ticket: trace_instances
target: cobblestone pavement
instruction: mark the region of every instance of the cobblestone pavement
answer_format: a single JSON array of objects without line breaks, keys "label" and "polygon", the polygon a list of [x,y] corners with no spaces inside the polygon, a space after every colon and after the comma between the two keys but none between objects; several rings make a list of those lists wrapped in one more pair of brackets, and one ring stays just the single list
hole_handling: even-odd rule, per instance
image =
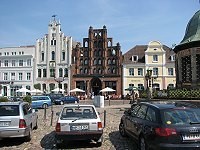
[{"label": "cobblestone pavement", "polygon": [[[123,114],[125,109],[130,107],[129,101],[125,100],[113,100],[107,101],[106,99],[104,108],[97,108],[104,125],[104,111],[106,111],[106,119],[105,123],[106,125],[104,129],[104,141],[101,147],[97,147],[95,143],[79,142],[70,142],[63,146],[63,149],[67,149],[94,150],[130,150],[137,150],[135,142],[128,138],[125,138],[121,137],[118,131],[118,127],[120,119]],[[21,139],[17,138],[0,140],[0,149],[5,150],[15,149],[16,150],[30,150],[35,149],[33,150],[48,149],[56,149],[55,144],[54,135],[55,135],[54,131],[57,119],[56,112],[59,112],[62,107],[62,106],[58,105],[54,105],[53,108],[48,108],[46,114],[46,119],[44,119],[45,114],[43,109],[39,109],[38,114],[38,129],[32,131],[32,138],[30,142],[25,142]],[[80,103],[86,104],[90,104],[94,103],[90,100],[82,100],[84,101],[80,101]],[[52,111],[53,109],[53,120],[51,117]],[[109,105],[110,102],[110,106]]]}]

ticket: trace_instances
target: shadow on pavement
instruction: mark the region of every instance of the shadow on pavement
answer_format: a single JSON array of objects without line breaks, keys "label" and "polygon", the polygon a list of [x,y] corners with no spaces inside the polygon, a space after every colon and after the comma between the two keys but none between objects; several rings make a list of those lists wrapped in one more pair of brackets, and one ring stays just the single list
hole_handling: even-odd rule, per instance
[{"label": "shadow on pavement", "polygon": [[116,131],[109,133],[109,137],[111,142],[112,142],[112,144],[116,150],[129,149],[133,150],[137,150],[137,146],[136,142],[135,142],[129,138],[127,137],[122,137],[119,132],[120,131]]},{"label": "shadow on pavement", "polygon": [[24,138],[7,138],[0,140],[0,148],[5,147],[17,146],[23,144],[24,142]]},{"label": "shadow on pavement", "polygon": [[[71,149],[86,148],[97,148],[97,146],[95,142],[85,141],[68,141],[64,143],[63,142],[62,146],[59,147],[59,149]],[[41,147],[45,149],[58,149],[56,148],[55,139],[55,131],[54,131],[50,133],[45,135],[42,139],[40,143]]]}]

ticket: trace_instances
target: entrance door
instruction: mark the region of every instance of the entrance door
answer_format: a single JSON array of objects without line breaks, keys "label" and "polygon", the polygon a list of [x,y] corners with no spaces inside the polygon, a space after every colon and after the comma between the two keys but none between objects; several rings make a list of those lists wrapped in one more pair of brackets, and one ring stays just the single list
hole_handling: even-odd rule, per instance
[{"label": "entrance door", "polygon": [[100,79],[97,77],[96,77],[92,79],[91,82],[91,90],[94,95],[98,95],[101,93],[99,93],[102,88],[102,84]]}]

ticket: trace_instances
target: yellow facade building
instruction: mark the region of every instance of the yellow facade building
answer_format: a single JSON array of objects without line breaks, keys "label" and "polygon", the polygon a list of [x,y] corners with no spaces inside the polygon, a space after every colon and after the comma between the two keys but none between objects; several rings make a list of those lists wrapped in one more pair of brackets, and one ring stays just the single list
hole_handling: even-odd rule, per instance
[{"label": "yellow facade building", "polygon": [[[131,49],[123,55],[123,95],[125,95],[130,92],[125,90],[125,89],[129,87],[135,87],[141,90],[144,89],[144,90],[148,87],[152,89],[153,90],[161,90],[176,86],[175,62],[175,54],[172,50],[172,49],[164,45],[163,45],[158,41],[152,41],[147,45],[138,45]],[[151,74],[147,73],[151,72]]]}]

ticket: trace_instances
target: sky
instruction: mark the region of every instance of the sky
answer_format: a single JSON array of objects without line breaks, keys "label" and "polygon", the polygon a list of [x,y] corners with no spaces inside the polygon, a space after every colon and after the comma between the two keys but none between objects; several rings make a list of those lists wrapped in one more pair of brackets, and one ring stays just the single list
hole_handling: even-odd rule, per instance
[{"label": "sky", "polygon": [[113,38],[113,45],[115,45],[119,42],[121,46],[121,50],[123,54],[137,45],[146,45],[151,41],[156,40],[160,41],[163,45],[170,47],[175,44],[178,45],[184,37],[186,27],[189,21],[192,17],[200,8],[200,4],[199,0],[1,0],[0,7],[0,48],[9,47],[13,47],[31,45],[35,45],[37,39],[43,38],[48,32],[48,26],[49,22],[52,18],[52,15],[57,15],[56,19],[60,20],[62,32],[67,36],[71,36],[74,40],[82,43],[83,39],[88,37],[88,30],[91,25],[95,29],[102,29],[104,25],[106,25],[108,37]]}]

